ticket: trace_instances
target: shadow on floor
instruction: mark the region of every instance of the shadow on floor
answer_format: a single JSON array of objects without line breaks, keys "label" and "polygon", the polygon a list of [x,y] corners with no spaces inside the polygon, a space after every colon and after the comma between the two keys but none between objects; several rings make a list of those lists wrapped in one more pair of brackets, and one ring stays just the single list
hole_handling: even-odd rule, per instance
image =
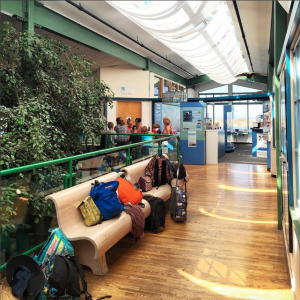
[{"label": "shadow on floor", "polygon": [[252,154],[252,144],[235,144],[235,151],[231,153],[226,153],[223,157],[219,159],[218,163],[229,163],[248,164],[263,165],[267,165],[267,158],[261,157],[253,157]]}]

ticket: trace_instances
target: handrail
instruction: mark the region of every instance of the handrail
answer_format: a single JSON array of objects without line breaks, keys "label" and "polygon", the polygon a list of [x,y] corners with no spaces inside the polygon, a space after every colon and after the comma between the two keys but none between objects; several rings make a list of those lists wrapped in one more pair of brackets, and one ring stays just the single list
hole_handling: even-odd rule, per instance
[{"label": "handrail", "polygon": [[[29,255],[33,253],[37,250],[43,247],[46,243],[46,241],[45,241],[40,244],[34,247],[23,253],[23,255]],[[2,266],[1,264],[0,271],[3,271],[5,268],[7,264],[8,263],[4,263]]]},{"label": "handrail", "polygon": [[[64,188],[67,188],[76,185],[76,175],[72,169],[72,161],[78,159],[117,151],[127,149],[126,165],[130,165],[132,162],[132,158],[130,155],[130,148],[144,145],[145,144],[149,144],[150,140],[142,142],[136,143],[96,151],[58,159],[49,161],[42,162],[24,166],[9,169],[5,170],[1,170],[0,175],[5,176],[35,169],[52,165],[61,163],[68,162],[68,174],[65,175],[65,181]],[[150,143],[158,143],[158,153],[162,154],[161,142],[166,141],[170,139],[177,138],[178,142],[177,152],[178,158],[180,151],[180,138],[178,135],[156,134],[141,134],[113,133],[102,133],[108,135],[124,135],[157,136],[164,136],[163,138],[155,139]],[[42,247],[46,242],[42,242],[44,243],[39,244],[22,254],[27,255],[31,254]],[[7,262],[0,267],[1,271],[5,269]]]},{"label": "handrail", "polygon": [[[143,142],[135,143],[117,147],[86,153],[81,154],[69,157],[66,157],[49,161],[42,162],[24,166],[9,169],[5,170],[1,170],[0,175],[4,176],[31,170],[56,164],[68,162],[74,160],[83,158],[100,154],[105,154],[111,152],[127,149],[129,149],[132,147],[141,146],[139,145],[149,144],[149,141],[145,141]],[[168,140],[171,138],[175,138],[176,137],[179,141],[179,136],[177,135],[169,135],[166,137],[162,138],[153,140],[153,142],[160,142]],[[137,135],[135,134],[127,134],[123,133],[125,134],[111,134],[114,135]],[[108,136],[111,133],[107,133]],[[159,135],[154,135],[157,136]]]}]

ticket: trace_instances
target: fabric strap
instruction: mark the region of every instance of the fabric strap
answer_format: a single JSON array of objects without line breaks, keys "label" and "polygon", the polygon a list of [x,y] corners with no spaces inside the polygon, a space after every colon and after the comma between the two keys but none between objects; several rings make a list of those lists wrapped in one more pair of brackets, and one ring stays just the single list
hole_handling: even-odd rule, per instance
[{"label": "fabric strap", "polygon": [[[83,288],[82,294],[85,294],[85,300],[93,300],[92,295],[88,293],[87,288],[87,283],[86,279],[82,266],[78,263],[77,259],[73,256],[69,258],[73,261],[76,266],[80,276],[82,284],[82,288]],[[109,295],[105,295],[107,296],[100,297],[95,300],[99,300],[108,298],[110,298],[113,296]]]},{"label": "fabric strap", "polygon": [[61,256],[66,263],[68,267],[69,272],[69,276],[67,282],[67,287],[70,287],[71,286],[74,279],[74,275],[71,271],[72,267],[71,269],[71,264],[68,258],[64,256]]}]

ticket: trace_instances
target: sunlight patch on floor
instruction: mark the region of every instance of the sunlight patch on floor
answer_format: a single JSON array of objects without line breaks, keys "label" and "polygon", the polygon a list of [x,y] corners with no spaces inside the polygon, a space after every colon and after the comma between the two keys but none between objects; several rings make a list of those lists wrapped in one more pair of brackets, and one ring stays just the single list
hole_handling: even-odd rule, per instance
[{"label": "sunlight patch on floor", "polygon": [[200,279],[180,269],[177,269],[177,272],[190,281],[217,294],[222,295],[230,299],[242,299],[265,300],[289,300],[291,297],[291,291],[288,289],[279,290],[277,289],[258,289],[243,287],[238,287],[221,284],[216,283]]},{"label": "sunlight patch on floor", "polygon": [[267,224],[277,224],[277,221],[261,221],[249,220],[241,219],[226,217],[221,216],[207,212],[205,209],[201,208],[198,210],[203,214],[207,216],[216,218],[224,220],[239,222],[250,223]]},{"label": "sunlight patch on floor", "polygon": [[275,189],[259,189],[247,188],[235,187],[224,185],[218,185],[219,188],[222,189],[233,191],[249,192],[260,193],[277,193],[277,190]]}]

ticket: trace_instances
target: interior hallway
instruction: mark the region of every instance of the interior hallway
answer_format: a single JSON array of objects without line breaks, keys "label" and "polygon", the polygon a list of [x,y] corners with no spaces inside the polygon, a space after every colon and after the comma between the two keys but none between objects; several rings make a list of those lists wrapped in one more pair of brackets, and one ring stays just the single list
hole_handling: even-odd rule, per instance
[{"label": "interior hallway", "polygon": [[287,270],[285,259],[282,232],[277,230],[276,189],[276,179],[271,177],[265,166],[234,164],[224,164],[186,167],[190,180],[188,187],[188,220],[186,224],[173,223],[167,214],[165,231],[156,235],[149,233],[135,245],[131,236],[125,237],[106,254],[109,271],[105,277],[95,276],[86,269],[89,290],[95,298],[106,295],[112,295],[112,299],[208,299],[212,300],[225,299],[256,299],[265,300],[290,299],[290,294]]}]

